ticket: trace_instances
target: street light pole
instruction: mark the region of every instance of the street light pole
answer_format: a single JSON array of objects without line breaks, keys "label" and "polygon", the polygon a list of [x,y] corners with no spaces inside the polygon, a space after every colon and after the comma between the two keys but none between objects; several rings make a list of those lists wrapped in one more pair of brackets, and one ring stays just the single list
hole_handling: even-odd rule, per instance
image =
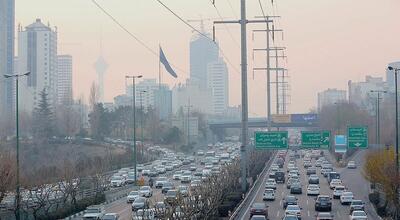
[{"label": "street light pole", "polygon": [[4,75],[5,78],[15,78],[16,80],[16,196],[15,200],[16,204],[16,220],[20,220],[21,218],[20,205],[21,201],[20,192],[20,174],[19,145],[19,94],[19,78],[24,76],[28,76],[31,72],[27,72],[23,74],[8,75]]},{"label": "street light pole", "polygon": [[380,143],[380,99],[381,99],[380,95],[383,93],[387,93],[387,91],[383,90],[373,90],[369,91],[372,93],[376,93],[377,94],[376,107],[376,139],[376,143],[379,147]]},{"label": "street light pole", "polygon": [[134,157],[134,172],[135,178],[134,176],[135,184],[136,186],[137,182],[137,155],[136,138],[136,119],[135,114],[136,116],[135,109],[135,79],[138,78],[142,78],[142,75],[135,75],[137,76],[131,75],[132,76],[127,75],[126,78],[127,79],[132,79],[132,98],[133,116],[133,139]]},{"label": "street light pole", "polygon": [[142,95],[148,91],[142,90],[144,91],[140,91],[140,97],[141,103],[140,101],[141,107],[141,135],[142,150],[141,154],[143,155],[144,141],[144,127],[143,129],[144,123],[144,116],[143,101],[143,97]]},{"label": "street light pole", "polygon": [[[398,74],[399,68],[394,68],[396,67],[389,66],[388,69],[390,70],[394,70],[395,82],[395,131],[396,135],[395,146],[395,158],[396,168],[396,172],[397,178],[399,175],[399,144],[398,125],[398,78]],[[399,186],[397,182],[396,189],[396,195],[395,197],[398,205],[398,192]]]}]

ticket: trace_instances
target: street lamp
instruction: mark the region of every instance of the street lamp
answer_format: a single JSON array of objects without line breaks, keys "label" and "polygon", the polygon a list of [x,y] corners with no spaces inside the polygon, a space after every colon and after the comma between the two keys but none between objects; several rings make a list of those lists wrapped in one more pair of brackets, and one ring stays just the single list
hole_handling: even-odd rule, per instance
[{"label": "street lamp", "polygon": [[5,74],[4,77],[7,78],[15,78],[16,80],[16,220],[20,220],[20,199],[21,201],[20,194],[20,176],[19,171],[20,173],[19,158],[19,103],[18,105],[19,99],[19,78],[21,77],[28,76],[31,72],[27,72],[22,74],[9,75]]},{"label": "street lamp", "polygon": [[135,109],[135,79],[138,78],[142,78],[142,75],[126,75],[125,78],[128,79],[132,79],[132,99],[133,117],[133,138],[134,156],[134,172],[135,178],[134,176],[135,186],[137,183],[137,158],[136,139],[136,128]]},{"label": "street lamp", "polygon": [[383,93],[387,93],[387,91],[383,90],[372,90],[369,92],[374,93],[378,94],[377,95],[376,108],[376,141],[377,145],[380,145],[380,99],[381,99],[380,95]]},{"label": "street lamp", "polygon": [[[399,144],[398,125],[398,84],[397,75],[399,71],[399,68],[391,67],[393,66],[388,66],[388,70],[394,70],[395,82],[395,124],[396,139],[395,144],[395,155],[396,171],[396,175],[398,178],[399,172]],[[396,189],[396,194],[395,199],[396,197],[396,201],[398,201],[398,195],[397,195],[399,187],[399,186],[397,182]]]},{"label": "street lamp", "polygon": [[143,101],[143,97],[142,95],[148,91],[146,91],[144,90],[139,92],[140,98],[141,114],[142,114],[141,117],[141,136],[142,150],[141,154],[143,155],[144,141],[144,116]]}]

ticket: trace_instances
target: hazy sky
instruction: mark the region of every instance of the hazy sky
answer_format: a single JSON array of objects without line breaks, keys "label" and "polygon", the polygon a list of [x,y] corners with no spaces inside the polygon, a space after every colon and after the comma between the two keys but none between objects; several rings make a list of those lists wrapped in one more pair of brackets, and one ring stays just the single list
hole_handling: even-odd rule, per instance
[{"label": "hazy sky", "polygon": [[[268,14],[278,13],[282,16],[278,26],[284,29],[284,40],[279,46],[286,46],[288,59],[285,65],[290,70],[291,101],[290,112],[304,112],[317,105],[317,92],[329,88],[346,89],[348,80],[362,81],[365,75],[384,76],[386,64],[400,59],[400,1],[396,0],[274,0],[277,8],[272,9],[270,0],[261,0]],[[105,101],[112,101],[113,97],[124,92],[124,74],[143,74],[145,78],[154,78],[158,76],[158,59],[135,41],[108,18],[89,0],[16,0],[16,24],[20,23],[24,27],[39,18],[45,23],[58,27],[59,54],[72,54],[74,61],[74,96],[79,97],[82,93],[87,97],[91,83],[97,78],[93,66],[100,53],[100,38],[103,43],[103,55],[110,66],[105,79]],[[97,0],[102,6],[112,14],[128,29],[156,51],[160,43],[169,61],[184,71],[176,70],[179,76],[178,80],[164,74],[163,81],[172,86],[187,79],[189,71],[189,43],[193,34],[191,30],[158,4],[156,0]],[[263,28],[265,26],[250,24],[249,29],[249,111],[251,115],[265,116],[265,73],[259,72],[252,77],[252,67],[264,67],[262,54],[258,54],[253,62],[252,48],[265,47],[265,38],[258,34],[252,42],[250,30]],[[239,25],[230,25],[217,27],[217,38],[222,49],[234,66],[229,65],[230,75],[230,105],[240,105],[240,74],[233,69],[240,70]],[[163,2],[185,19],[212,18],[220,18],[209,0],[164,0]],[[239,0],[216,0],[217,8],[225,19],[239,19]],[[248,0],[248,18],[261,15],[257,0]],[[204,26],[211,31],[213,25],[208,21]],[[232,33],[233,39],[228,33],[227,28]],[[196,27],[200,26],[196,23],[192,23]]]}]

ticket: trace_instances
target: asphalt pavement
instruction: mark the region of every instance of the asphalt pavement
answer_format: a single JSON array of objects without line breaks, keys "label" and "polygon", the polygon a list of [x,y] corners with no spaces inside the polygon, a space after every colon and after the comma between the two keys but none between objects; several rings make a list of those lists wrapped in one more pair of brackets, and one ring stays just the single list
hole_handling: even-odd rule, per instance
[{"label": "asphalt pavement", "polygon": [[[368,199],[369,187],[369,182],[363,178],[361,171],[364,161],[365,152],[358,152],[353,158],[358,166],[356,169],[339,168],[335,167],[335,170],[341,174],[341,178],[348,190],[354,193],[355,199],[362,199],[366,204],[366,212],[370,220],[371,219],[379,219],[373,207]],[[316,219],[316,215],[317,213],[314,208],[316,196],[307,196],[308,177],[306,174],[306,170],[303,165],[303,159],[297,159],[296,162],[300,172],[300,177],[302,188],[302,194],[298,194],[294,195],[298,198],[298,203],[301,209],[302,219],[305,220],[309,220]],[[266,201],[268,208],[269,215],[268,216],[270,220],[280,220],[284,217],[285,213],[282,202],[284,197],[290,194],[290,190],[286,188],[286,183],[284,184],[277,184],[277,188],[275,194],[276,197],[274,201]],[[332,209],[331,213],[334,215],[334,219],[340,220],[345,219],[349,219],[350,207],[347,205],[341,205],[339,199],[332,199]],[[250,219],[250,208],[253,203],[258,202],[263,202],[263,194],[265,187],[265,183],[268,177],[264,177],[263,182],[259,187],[255,189],[257,193],[251,200],[252,202],[242,208],[246,210],[238,219],[243,219],[245,220]],[[330,189],[327,180],[320,172],[321,168],[317,168],[317,173],[320,179],[320,195],[327,195],[332,197],[333,190]],[[286,168],[289,160],[288,153],[285,162],[284,169],[286,174]],[[315,159],[312,159],[313,166],[315,166]]]}]

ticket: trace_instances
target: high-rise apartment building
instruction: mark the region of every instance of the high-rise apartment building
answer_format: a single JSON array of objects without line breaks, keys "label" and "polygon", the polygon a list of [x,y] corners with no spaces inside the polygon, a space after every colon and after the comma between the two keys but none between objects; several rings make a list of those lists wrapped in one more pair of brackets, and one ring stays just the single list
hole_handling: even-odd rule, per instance
[{"label": "high-rise apartment building", "polygon": [[[14,42],[15,10],[15,0],[0,0],[0,74],[15,74],[13,69],[14,65]],[[0,119],[3,117],[9,117],[14,114],[12,114],[14,99],[13,92],[14,88],[14,84],[13,79],[5,79],[4,77],[0,77]]]},{"label": "high-rise apartment building", "polygon": [[72,85],[72,56],[70,55],[58,55],[57,58],[57,91],[58,92],[57,97],[57,101],[59,105],[71,105],[73,100]]},{"label": "high-rise apartment building", "polygon": [[40,93],[44,90],[47,92],[49,100],[52,106],[56,106],[58,97],[57,92],[57,72],[57,32],[48,26],[43,24],[40,19],[36,19],[36,22],[26,27],[25,30],[19,30],[18,49],[18,58],[19,64],[18,69],[22,72],[30,71],[30,75],[26,78],[21,80],[21,94],[20,103],[21,110],[31,113],[40,100]]},{"label": "high-rise apartment building", "polygon": [[225,61],[221,58],[218,59],[220,60],[208,63],[207,74],[208,83],[208,87],[211,91],[211,113],[213,114],[220,115],[226,113],[227,109],[229,105],[229,83],[228,70]]}]

